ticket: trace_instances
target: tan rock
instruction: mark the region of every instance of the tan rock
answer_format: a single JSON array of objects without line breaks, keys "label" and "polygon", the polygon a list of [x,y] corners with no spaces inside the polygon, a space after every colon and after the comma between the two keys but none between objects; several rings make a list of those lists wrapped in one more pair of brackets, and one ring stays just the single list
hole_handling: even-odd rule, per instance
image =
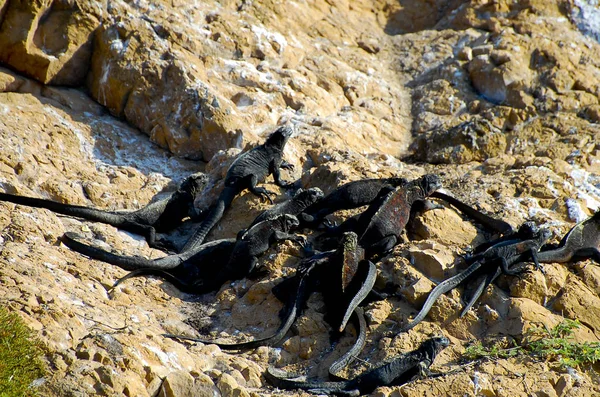
[{"label": "tan rock", "polygon": [[401,290],[402,296],[406,299],[412,304],[417,305],[424,303],[424,302],[431,291],[435,286],[431,281],[424,277],[421,277],[418,281],[411,285]]},{"label": "tan rock", "polygon": [[[0,48],[15,55],[3,64],[21,73],[0,69],[0,191],[113,210],[138,208],[165,193],[192,171],[206,170],[213,185],[197,197],[197,208],[207,209],[221,189],[223,177],[236,155],[257,143],[276,125],[289,121],[297,129],[283,156],[296,167],[284,172],[284,179],[329,191],[349,180],[394,176],[413,178],[431,171],[442,175],[447,191],[476,208],[516,226],[528,219],[551,226],[558,240],[573,224],[573,216],[593,214],[600,204],[597,190],[600,158],[597,142],[598,66],[594,61],[600,45],[579,30],[577,6],[548,1],[438,2],[415,5],[390,1],[274,2],[154,1],[100,3],[38,2],[17,5],[30,11],[12,32],[15,2],[4,2],[0,42],[16,35],[27,39]],[[270,274],[224,284],[220,291],[197,298],[180,292],[169,283],[152,278],[136,278],[109,294],[105,290],[126,271],[76,254],[57,242],[64,231],[76,231],[116,252],[153,257],[161,254],[138,239],[110,227],[0,202],[0,298],[10,310],[18,312],[41,337],[51,371],[40,395],[155,395],[169,374],[181,371],[186,390],[198,395],[220,394],[217,382],[232,395],[265,395],[273,392],[260,377],[268,364],[314,369],[315,375],[325,378],[329,330],[322,318],[327,309],[318,293],[310,298],[307,310],[279,349],[261,348],[233,355],[214,346],[162,338],[165,331],[195,335],[266,335],[278,326],[281,306],[268,290],[286,274],[293,274],[304,253],[292,244],[279,244],[258,260]],[[546,276],[533,273],[510,288],[513,278],[502,277],[484,293],[473,310],[459,320],[461,288],[442,297],[419,328],[397,338],[381,338],[381,333],[401,326],[416,313],[434,284],[409,261],[411,252],[433,262],[438,272],[458,254],[495,236],[449,208],[423,214],[416,232],[379,262],[376,288],[397,287],[404,299],[395,297],[368,305],[368,344],[359,358],[370,363],[407,351],[429,335],[448,334],[453,344],[434,363],[444,371],[460,360],[462,345],[466,339],[485,339],[496,333],[519,337],[527,326],[540,321],[552,326],[565,316],[582,320],[576,340],[597,340],[591,329],[598,295],[597,266],[591,261],[568,264],[545,264]],[[600,391],[587,372],[578,370],[575,384],[550,365],[522,358],[481,363],[476,369],[375,391],[383,395],[531,395],[597,395]],[[244,191],[208,238],[232,237],[269,204]],[[81,84],[81,70],[87,73],[86,90],[47,86],[21,75],[26,66],[39,76],[69,77]],[[90,36],[89,16],[101,16],[88,69],[72,45]],[[187,161],[157,148],[135,129],[107,113],[113,113],[179,155],[210,160],[209,164]],[[330,216],[338,223],[363,209],[354,209]],[[278,193],[277,202],[288,196],[268,179],[265,187]],[[353,340],[350,330],[337,345],[341,351]],[[366,369],[359,359],[348,375]],[[49,54],[65,44],[66,52]],[[414,154],[405,159],[412,140]],[[310,239],[317,233],[303,230]]]},{"label": "tan rock", "polygon": [[484,119],[475,119],[475,120],[459,124],[449,129],[442,127],[435,130],[430,133],[419,136],[412,147],[415,151],[416,156],[422,156],[423,159],[427,158],[431,163],[467,163],[471,161],[481,161],[504,153],[507,144],[504,134],[490,122]]},{"label": "tan rock", "polygon": [[415,220],[416,233],[421,238],[435,241],[448,246],[461,246],[465,247],[472,244],[477,237],[477,229],[470,223],[465,221],[454,211],[449,209],[439,210],[435,210],[427,211]]},{"label": "tan rock", "polygon": [[[504,325],[497,324],[493,329],[497,330],[501,327],[506,330],[509,335],[522,335],[526,329],[532,325],[540,326],[540,324],[551,329],[562,321],[562,317],[554,313],[542,306],[526,298],[512,298],[510,308],[507,316],[504,321]],[[574,329],[574,338],[579,341],[593,341],[598,339],[594,334],[595,330],[590,330],[587,326]]]},{"label": "tan rock", "polygon": [[169,374],[164,380],[160,388],[159,397],[170,397],[203,396],[212,396],[214,392],[211,387],[201,383],[199,384],[195,382],[194,378],[187,371],[176,371]]},{"label": "tan rock", "polygon": [[527,298],[541,305],[545,305],[550,295],[544,275],[538,271],[524,273],[526,274],[516,278],[510,285],[511,296],[521,298]]},{"label": "tan rock", "polygon": [[454,257],[448,249],[440,244],[427,242],[420,242],[417,247],[409,250],[409,252],[412,257],[411,263],[412,261],[414,267],[429,278],[435,280],[442,281],[448,277],[449,269],[453,263]]},{"label": "tan rock", "polygon": [[22,3],[12,1],[5,4],[2,15],[3,26],[0,30],[0,61],[9,65],[14,69],[43,83],[77,86],[82,84],[88,70],[92,49],[92,36],[104,17],[106,4],[102,2],[92,5],[84,1],[80,1],[53,6],[53,2],[37,1]]},{"label": "tan rock", "polygon": [[598,336],[600,329],[599,313],[600,307],[600,298],[589,289],[583,282],[573,275],[569,275],[567,282],[562,292],[554,302],[552,308],[557,311],[563,313],[564,316],[571,319],[577,319],[583,324],[590,329]]},{"label": "tan rock", "polygon": [[236,391],[239,390],[239,387],[236,380],[230,374],[223,373],[219,378],[217,384],[216,384],[220,392],[224,396],[232,396],[236,395]]},{"label": "tan rock", "polygon": [[580,264],[575,266],[577,273],[583,281],[595,294],[600,295],[600,267],[596,265],[588,263]]}]

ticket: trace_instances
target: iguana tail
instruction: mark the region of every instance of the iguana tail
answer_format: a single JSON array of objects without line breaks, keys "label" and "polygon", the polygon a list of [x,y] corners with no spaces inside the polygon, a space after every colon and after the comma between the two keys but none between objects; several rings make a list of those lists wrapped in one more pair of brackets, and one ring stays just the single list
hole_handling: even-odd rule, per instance
[{"label": "iguana tail", "polygon": [[38,208],[44,208],[56,213],[104,223],[119,227],[127,221],[122,214],[81,206],[61,203],[49,200],[37,198],[15,195],[4,193],[0,193],[0,201],[4,201],[26,206]]},{"label": "iguana tail", "polygon": [[117,255],[109,252],[83,243],[77,240],[78,235],[71,232],[67,232],[61,237],[61,241],[68,247],[73,250],[94,259],[102,261],[120,267],[125,270],[135,270],[144,268],[165,269],[171,269],[177,266],[183,261],[181,257],[173,255],[153,260],[138,256],[129,256]]},{"label": "iguana tail", "polygon": [[333,380],[346,380],[335,375],[356,359],[364,347],[366,340],[367,326],[363,311],[360,307],[356,307],[353,312],[357,338],[353,346],[334,362],[329,366],[329,378]]},{"label": "iguana tail", "polygon": [[237,192],[237,190],[231,187],[225,187],[212,207],[207,217],[200,225],[194,234],[188,240],[182,249],[181,252],[192,250],[203,243],[207,235],[223,216],[225,209],[229,208]]},{"label": "iguana tail", "polygon": [[142,276],[148,276],[148,275],[161,277],[172,284],[178,289],[183,292],[189,293],[193,293],[193,286],[187,283],[181,279],[166,270],[153,268],[139,268],[141,269],[134,270],[130,272],[126,275],[120,278],[115,282],[111,288],[112,289],[116,288],[120,284],[126,280],[132,278]]},{"label": "iguana tail", "polygon": [[443,294],[453,289],[482,266],[480,262],[475,262],[462,272],[439,283],[430,293],[420,312],[414,317],[413,321],[406,325],[400,332],[407,332],[421,322],[426,316],[437,299]]},{"label": "iguana tail", "polygon": [[475,209],[455,198],[438,191],[435,191],[429,196],[432,197],[441,199],[454,206],[460,211],[483,225],[487,228],[492,230],[501,234],[507,234],[514,233],[512,226],[506,222],[502,220],[491,217]]},{"label": "iguana tail", "polygon": [[274,386],[281,389],[298,389],[307,390],[313,393],[320,394],[339,394],[343,392],[349,381],[329,382],[321,382],[301,381],[288,378],[291,375],[285,371],[269,366],[263,376]]}]

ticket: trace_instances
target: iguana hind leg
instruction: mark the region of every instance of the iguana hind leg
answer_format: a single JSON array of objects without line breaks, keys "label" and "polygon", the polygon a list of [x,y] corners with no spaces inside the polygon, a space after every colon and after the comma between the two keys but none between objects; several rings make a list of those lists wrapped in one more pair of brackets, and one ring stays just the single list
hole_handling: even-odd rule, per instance
[{"label": "iguana hind leg", "polygon": [[516,270],[511,270],[509,267],[508,261],[504,258],[500,257],[496,259],[500,261],[500,268],[502,269],[502,273],[509,275],[515,276],[519,274],[521,272]]},{"label": "iguana hind leg", "polygon": [[372,256],[374,254],[379,254],[384,255],[390,252],[395,246],[398,242],[398,238],[394,235],[390,235],[383,238],[377,242],[368,247],[369,252],[370,250],[369,256]]}]

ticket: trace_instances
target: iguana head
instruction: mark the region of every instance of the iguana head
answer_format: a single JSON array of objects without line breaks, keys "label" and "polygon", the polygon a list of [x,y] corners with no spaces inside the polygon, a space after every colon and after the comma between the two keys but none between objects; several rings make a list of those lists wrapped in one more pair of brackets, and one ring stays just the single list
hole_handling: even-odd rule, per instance
[{"label": "iguana head", "polygon": [[195,195],[205,188],[207,184],[209,179],[207,175],[199,172],[200,173],[195,173],[189,176],[183,180],[180,186],[181,191],[189,192],[190,194]]},{"label": "iguana head", "polygon": [[442,187],[442,183],[440,177],[435,174],[426,174],[419,179],[419,183],[423,193],[424,197],[428,197],[429,195]]},{"label": "iguana head", "polygon": [[527,221],[522,224],[519,228],[516,234],[520,237],[519,238],[524,240],[537,238],[535,237],[539,235],[540,230],[538,227],[535,223],[531,221]]},{"label": "iguana head", "polygon": [[319,200],[324,197],[324,193],[319,187],[314,187],[306,190],[300,189],[296,192],[295,197],[299,198],[306,206],[311,205]]},{"label": "iguana head", "polygon": [[434,337],[429,339],[422,343],[419,349],[425,352],[430,359],[432,360],[445,348],[450,345],[450,341],[445,337]]},{"label": "iguana head", "polygon": [[288,124],[280,127],[269,135],[269,136],[266,140],[264,145],[267,146],[277,147],[283,150],[283,148],[291,136],[292,136],[293,132],[292,128]]},{"label": "iguana head", "polygon": [[543,228],[538,231],[538,236],[537,240],[539,244],[538,247],[540,247],[546,243],[550,238],[552,234],[550,230],[546,228]]},{"label": "iguana head", "polygon": [[287,214],[285,214],[280,217],[282,224],[282,230],[286,232],[292,229],[297,227],[300,223],[297,217],[293,215]]}]

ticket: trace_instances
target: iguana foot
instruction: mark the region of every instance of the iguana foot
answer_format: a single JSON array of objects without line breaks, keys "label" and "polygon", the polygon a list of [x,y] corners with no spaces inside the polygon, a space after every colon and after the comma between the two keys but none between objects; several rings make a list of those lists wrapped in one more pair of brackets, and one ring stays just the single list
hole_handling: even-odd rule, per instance
[{"label": "iguana foot", "polygon": [[331,230],[338,226],[336,222],[331,220],[327,218],[323,218],[322,222],[321,220],[321,225],[323,225],[327,230]]},{"label": "iguana foot", "polygon": [[271,197],[271,195],[274,195],[276,198],[277,194],[275,192],[269,191],[265,189],[265,191],[263,192],[259,192],[259,196],[260,196],[262,200],[269,202],[271,204],[275,203]]},{"label": "iguana foot", "polygon": [[294,241],[295,242],[302,247],[305,251],[308,249],[309,245],[307,238],[304,236],[297,235],[290,241]]},{"label": "iguana foot", "polygon": [[289,163],[286,161],[282,161],[280,165],[280,168],[288,170],[293,170],[295,168],[293,164]]}]

